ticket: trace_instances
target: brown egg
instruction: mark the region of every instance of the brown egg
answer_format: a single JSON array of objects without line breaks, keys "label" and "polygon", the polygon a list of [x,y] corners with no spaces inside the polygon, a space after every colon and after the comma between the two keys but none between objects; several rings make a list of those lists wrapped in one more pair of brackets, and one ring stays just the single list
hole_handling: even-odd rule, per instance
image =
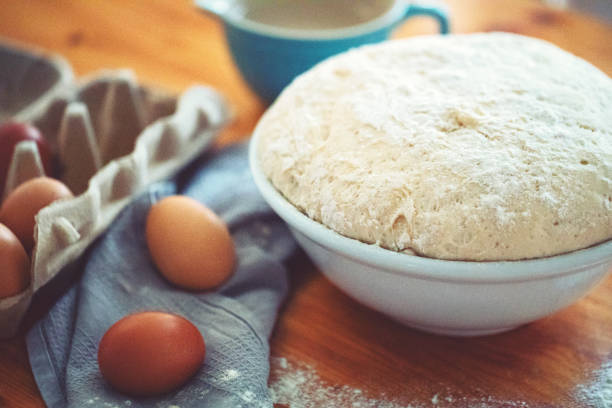
[{"label": "brown egg", "polygon": [[72,193],[64,184],[57,180],[45,177],[39,177],[27,181],[20,185],[7,197],[0,210],[0,221],[10,228],[19,239],[27,251],[31,250],[34,244],[34,236],[35,216],[42,208],[57,200],[65,198],[72,197]]},{"label": "brown egg", "polygon": [[29,258],[17,237],[4,225],[0,223],[0,299],[16,295],[26,289],[30,282],[30,265]]},{"label": "brown egg", "polygon": [[170,391],[184,384],[200,368],[205,356],[205,343],[198,329],[186,319],[177,315],[161,312],[141,312],[124,317],[109,328],[99,343],[98,356],[98,364],[103,377],[114,387],[121,392],[135,396],[152,396]]},{"label": "brown egg", "polygon": [[167,280],[183,288],[190,290],[205,290],[213,288],[221,284],[231,275],[235,261],[234,245],[226,225],[217,215],[196,200],[183,196],[170,196],[152,206],[146,222],[146,238],[149,250],[156,265]]}]

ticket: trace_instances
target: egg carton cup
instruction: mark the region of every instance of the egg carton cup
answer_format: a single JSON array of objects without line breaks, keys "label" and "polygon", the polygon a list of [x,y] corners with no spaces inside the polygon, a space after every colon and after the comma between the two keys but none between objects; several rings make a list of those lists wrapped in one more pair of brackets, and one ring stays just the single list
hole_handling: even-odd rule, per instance
[{"label": "egg carton cup", "polygon": [[[60,178],[75,194],[74,198],[57,201],[44,208],[37,214],[34,235],[35,245],[31,254],[31,285],[18,295],[0,300],[0,338],[8,338],[16,333],[35,292],[57,275],[64,267],[77,259],[86,249],[109,225],[124,207],[150,183],[170,177],[198,156],[208,147],[231,116],[223,97],[208,86],[193,86],[177,98],[164,92],[139,85],[130,71],[124,70],[99,72],[77,84],[61,80],[40,98],[12,115],[15,120],[33,123],[38,127],[59,157],[61,163]],[[3,198],[24,181],[45,174],[35,142],[25,141],[16,146],[10,166]],[[59,69],[69,69],[68,65],[60,62]],[[60,78],[71,78],[70,74],[65,73]]]},{"label": "egg carton cup", "polygon": [[57,55],[51,55],[39,50],[34,52],[28,51],[21,45],[3,38],[0,42],[0,122],[13,118],[17,120],[34,117],[44,110],[48,102],[64,89],[64,87],[74,82],[74,76],[71,68],[67,61]]}]

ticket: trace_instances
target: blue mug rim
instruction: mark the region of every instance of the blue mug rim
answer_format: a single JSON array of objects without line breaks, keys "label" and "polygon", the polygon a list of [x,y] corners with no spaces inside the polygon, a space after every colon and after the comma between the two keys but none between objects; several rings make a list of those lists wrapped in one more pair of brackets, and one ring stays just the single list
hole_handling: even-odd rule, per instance
[{"label": "blue mug rim", "polygon": [[[224,23],[246,31],[273,38],[299,40],[317,41],[336,40],[357,37],[386,28],[395,26],[403,20],[407,10],[410,8],[411,4],[404,0],[391,0],[391,6],[382,14],[375,18],[362,23],[339,28],[327,29],[296,29],[274,26],[256,22],[243,18],[237,18],[231,15],[217,15]],[[195,2],[198,7],[207,12],[211,12],[203,4],[208,0],[196,0]],[[441,9],[441,7],[432,7],[433,8]]]}]

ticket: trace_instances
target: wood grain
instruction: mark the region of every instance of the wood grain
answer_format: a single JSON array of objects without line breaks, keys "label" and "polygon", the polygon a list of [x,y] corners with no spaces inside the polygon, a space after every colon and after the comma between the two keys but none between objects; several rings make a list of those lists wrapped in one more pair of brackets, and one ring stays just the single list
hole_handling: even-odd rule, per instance
[{"label": "wood grain", "polygon": [[[440,406],[472,406],[492,396],[487,406],[504,407],[515,401],[524,401],[531,407],[579,407],[585,404],[576,399],[576,387],[589,381],[593,373],[603,362],[612,360],[612,277],[603,283],[586,298],[555,315],[509,333],[476,339],[460,339],[429,335],[406,328],[355,302],[332,286],[303,255],[292,263],[292,293],[285,305],[271,341],[272,354],[314,366],[322,379],[331,385],[356,387],[375,399],[384,394],[406,403],[429,405],[436,394],[440,396]],[[237,120],[224,132],[220,145],[246,138],[265,108],[244,84],[233,64],[219,22],[196,11],[189,1],[142,0],[126,2],[118,0],[60,1],[29,0],[18,2],[5,2],[0,9],[0,36],[59,53],[68,59],[79,76],[103,68],[131,67],[143,82],[179,91],[194,83],[209,83],[224,93],[235,110]],[[448,0],[453,17],[452,26],[454,32],[510,31],[546,39],[588,60],[612,76],[612,28],[590,17],[549,9],[531,0]],[[31,373],[22,332],[17,338],[0,342],[0,407],[44,407]],[[399,28],[396,37],[436,32],[435,23],[425,18],[416,18]],[[453,402],[444,401],[444,396],[453,396]]]},{"label": "wood grain", "polygon": [[316,368],[322,379],[332,384],[348,385],[362,390],[377,399],[384,393],[407,404],[430,403],[434,395],[453,397],[453,404],[440,402],[439,406],[474,406],[484,398],[494,397],[487,407],[505,407],[512,402],[525,401],[532,407],[573,407],[582,406],[576,399],[576,387],[589,381],[592,374],[603,362],[612,360],[612,278],[608,280],[580,302],[552,316],[505,334],[478,338],[451,338],[426,334],[402,326],[381,315],[358,304],[329,284],[321,274],[312,272],[312,266],[295,268],[293,295],[278,324],[272,342],[273,354],[304,362]]}]

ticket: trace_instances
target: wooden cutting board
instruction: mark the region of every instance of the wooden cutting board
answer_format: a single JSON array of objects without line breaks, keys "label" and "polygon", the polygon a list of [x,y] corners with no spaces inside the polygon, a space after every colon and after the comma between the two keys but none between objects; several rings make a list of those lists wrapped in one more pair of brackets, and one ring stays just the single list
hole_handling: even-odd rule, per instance
[{"label": "wooden cutting board", "polygon": [[[292,262],[292,290],[271,340],[272,354],[294,364],[307,364],[315,374],[310,392],[325,386],[337,394],[349,391],[365,396],[350,401],[363,402],[369,400],[380,406],[388,399],[419,406],[554,407],[580,407],[589,405],[578,397],[577,387],[590,383],[602,364],[612,361],[612,277],[608,279],[584,299],[555,315],[506,334],[474,339],[449,338],[425,334],[404,327],[350,299],[333,286],[302,256]],[[197,12],[190,1],[136,0],[92,0],[79,2],[31,0],[19,2],[5,2],[0,9],[0,36],[64,54],[79,76],[100,68],[132,67],[140,79],[150,84],[180,91],[195,82],[211,84],[225,93],[236,111],[237,120],[223,135],[220,145],[246,138],[265,108],[248,89],[232,64],[219,23]],[[453,32],[510,31],[546,39],[588,60],[612,76],[612,27],[590,17],[551,9],[531,0],[449,0]],[[0,407],[44,407],[30,370],[24,340],[25,328],[17,338],[0,342]],[[435,24],[424,17],[410,21],[397,31],[397,37],[436,32]]]}]

